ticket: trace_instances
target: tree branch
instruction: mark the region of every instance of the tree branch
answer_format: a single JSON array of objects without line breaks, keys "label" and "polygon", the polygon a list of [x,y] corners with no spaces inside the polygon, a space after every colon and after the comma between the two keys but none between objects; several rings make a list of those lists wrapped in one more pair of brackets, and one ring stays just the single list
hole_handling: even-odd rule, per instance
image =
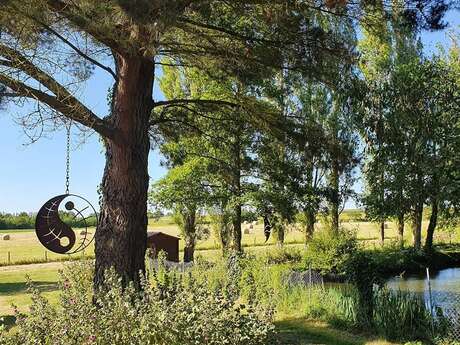
[{"label": "tree branch", "polygon": [[227,101],[221,100],[216,100],[196,99],[174,99],[174,100],[154,102],[153,108],[161,106],[169,106],[177,104],[177,105],[193,103],[196,104],[207,105],[205,104],[223,105],[232,107],[236,107],[239,105],[238,104]]},{"label": "tree branch", "polygon": [[95,65],[111,74],[114,79],[117,80],[118,78],[116,74],[110,67],[106,66],[94,59],[89,56],[83,52],[71,42],[61,35],[59,33],[49,26],[35,19],[34,19],[36,22],[43,26],[46,30],[50,32],[60,39],[62,42],[66,44],[79,55],[82,57]]},{"label": "tree branch", "polygon": [[111,74],[115,80],[117,80],[117,76],[113,70],[109,67],[104,65],[88,55],[80,50],[79,48],[55,30],[49,25],[40,20],[34,16],[28,14],[16,6],[12,5],[15,10],[19,13],[25,17],[34,21],[48,31],[54,35],[79,55],[90,62]]},{"label": "tree branch", "polygon": [[71,2],[66,2],[59,0],[46,0],[46,2],[51,11],[62,16],[70,22],[72,23],[101,43],[105,44],[113,50],[121,53],[123,52],[121,47],[119,43],[114,39],[109,37],[94,29],[94,24],[91,18],[86,18],[82,16],[76,14],[72,10],[75,5]]},{"label": "tree branch", "polygon": [[[7,52],[15,54],[10,56],[12,60],[2,63],[2,65],[8,65],[22,71],[35,79],[54,93],[54,96],[33,88],[18,80],[13,79],[1,73],[0,74],[0,82],[9,88],[17,94],[16,96],[21,96],[34,99],[46,104],[51,108],[62,114],[62,115],[93,129],[101,135],[110,138],[114,136],[114,130],[103,120],[98,117],[90,110],[68,92],[65,88],[44,72],[39,69],[19,54],[10,48],[0,45],[0,54]],[[14,94],[9,93],[10,96]]]}]

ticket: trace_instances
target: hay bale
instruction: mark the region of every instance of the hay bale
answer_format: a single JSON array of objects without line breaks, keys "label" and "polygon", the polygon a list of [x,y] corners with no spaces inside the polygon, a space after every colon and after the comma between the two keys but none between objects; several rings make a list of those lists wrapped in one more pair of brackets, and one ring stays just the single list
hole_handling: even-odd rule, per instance
[{"label": "hay bale", "polygon": [[83,236],[88,234],[86,230],[84,230],[80,232],[80,236],[81,234]]},{"label": "hay bale", "polygon": [[2,236],[3,240],[7,241],[5,240],[10,240],[11,238],[9,234],[5,234],[4,236],[3,234],[3,238]]},{"label": "hay bale", "polygon": [[250,234],[250,230],[247,228],[244,229],[244,234]]}]

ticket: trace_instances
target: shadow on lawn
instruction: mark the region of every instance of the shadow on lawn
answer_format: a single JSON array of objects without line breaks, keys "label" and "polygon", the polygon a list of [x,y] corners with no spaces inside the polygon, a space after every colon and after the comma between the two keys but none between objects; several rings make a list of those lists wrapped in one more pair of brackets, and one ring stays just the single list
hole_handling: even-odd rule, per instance
[{"label": "shadow on lawn", "polygon": [[276,322],[276,327],[279,334],[280,343],[284,345],[348,345],[363,345],[367,343],[366,339],[364,339],[358,336],[354,336],[342,331],[331,328],[323,323],[310,321],[300,318],[296,319],[287,319]]},{"label": "shadow on lawn", "polygon": [[[10,283],[0,283],[0,294],[15,294],[24,293],[27,291],[28,285],[26,282],[16,282]],[[44,281],[33,281],[31,285],[39,290],[39,291],[44,292],[55,290],[58,288],[58,283],[54,282]]]},{"label": "shadow on lawn", "polygon": [[12,315],[4,315],[0,316],[0,325],[5,325],[7,330],[11,328],[15,324],[16,320],[16,317]]}]

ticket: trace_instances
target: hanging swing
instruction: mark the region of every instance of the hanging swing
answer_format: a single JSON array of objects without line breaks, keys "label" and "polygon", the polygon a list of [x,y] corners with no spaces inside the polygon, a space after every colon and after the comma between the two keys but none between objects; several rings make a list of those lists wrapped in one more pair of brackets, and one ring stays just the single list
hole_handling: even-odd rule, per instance
[{"label": "hanging swing", "polygon": [[[66,151],[66,167],[65,194],[56,196],[48,200],[40,209],[37,215],[35,225],[35,231],[39,240],[44,247],[53,252],[60,254],[72,254],[83,250],[90,245],[94,237],[94,233],[89,232],[87,221],[89,217],[95,217],[97,228],[98,217],[95,209],[87,199],[75,194],[70,194],[70,158],[71,122],[66,123],[67,146]],[[78,234],[73,230],[71,225],[82,229]],[[70,225],[65,223],[61,218],[64,218]]]}]

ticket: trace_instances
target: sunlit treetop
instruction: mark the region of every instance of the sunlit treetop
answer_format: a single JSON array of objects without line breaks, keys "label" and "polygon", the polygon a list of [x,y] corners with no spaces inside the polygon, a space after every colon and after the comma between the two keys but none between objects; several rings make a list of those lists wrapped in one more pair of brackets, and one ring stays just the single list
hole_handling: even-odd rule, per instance
[{"label": "sunlit treetop", "polygon": [[[96,131],[106,138],[115,135],[103,115],[97,115],[78,98],[78,84],[87,81],[95,67],[110,73],[116,84],[122,67],[121,60],[132,59],[149,60],[158,64],[167,56],[173,65],[192,66],[205,70],[214,70],[251,82],[263,79],[274,69],[295,69],[321,79],[331,78],[331,60],[352,61],[353,55],[340,34],[319,23],[332,18],[343,18],[355,22],[366,19],[362,10],[375,1],[364,0],[357,2],[333,0],[324,1],[199,1],[177,0],[137,1],[117,0],[105,1],[73,0],[2,0],[0,8],[0,82],[4,87],[4,101],[22,102],[29,100],[36,104],[34,112],[23,118],[23,125],[33,131],[48,119],[55,123],[56,118],[62,115]],[[436,29],[443,26],[442,15],[450,5],[443,1],[407,0],[402,5],[404,15],[415,25],[422,28]],[[390,11],[393,4],[389,1],[383,4],[384,11]]]}]

